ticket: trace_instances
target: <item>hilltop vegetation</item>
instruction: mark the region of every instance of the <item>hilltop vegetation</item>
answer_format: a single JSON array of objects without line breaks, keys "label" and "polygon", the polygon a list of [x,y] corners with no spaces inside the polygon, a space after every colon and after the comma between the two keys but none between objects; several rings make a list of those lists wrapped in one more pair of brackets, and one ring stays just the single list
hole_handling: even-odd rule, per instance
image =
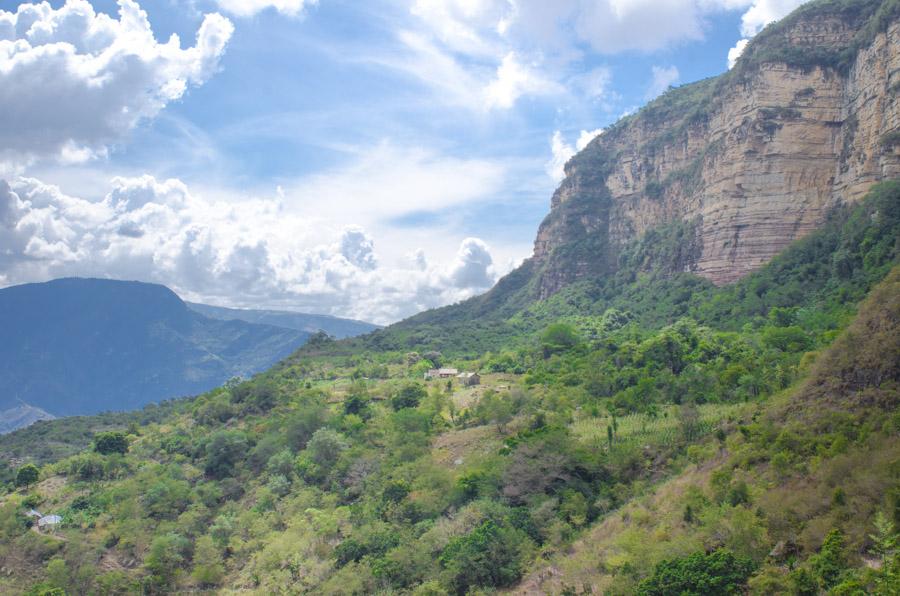
[{"label": "hilltop vegetation", "polygon": [[[12,574],[0,580],[3,592],[152,593],[224,587],[255,592],[463,594],[516,586],[577,594],[587,586],[619,593],[732,593],[749,585],[756,593],[814,593],[838,586],[888,593],[897,587],[897,563],[893,546],[900,503],[896,465],[900,272],[896,271],[900,234],[900,183],[882,184],[858,207],[835,212],[826,227],[797,243],[772,263],[733,287],[717,288],[688,274],[672,276],[664,260],[683,233],[672,227],[633,245],[615,277],[571,287],[543,303],[526,300],[515,279],[466,307],[451,307],[362,338],[337,342],[322,336],[269,372],[178,403],[161,418],[109,428],[78,454],[50,454],[36,480],[8,475],[8,493],[0,506],[0,564]],[[422,382],[423,372],[436,365],[484,372],[482,387],[462,387],[454,379]],[[33,530],[24,514],[29,507],[61,515],[63,524],[52,536]],[[869,555],[881,557],[880,568],[864,571]],[[878,286],[857,314],[857,302]]]}]

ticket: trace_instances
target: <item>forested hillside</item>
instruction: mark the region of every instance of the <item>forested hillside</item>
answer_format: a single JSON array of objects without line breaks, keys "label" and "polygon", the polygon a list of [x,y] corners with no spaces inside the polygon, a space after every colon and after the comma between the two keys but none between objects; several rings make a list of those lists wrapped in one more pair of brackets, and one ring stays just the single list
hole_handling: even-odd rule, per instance
[{"label": "forested hillside", "polygon": [[[835,213],[828,226],[792,246],[769,265],[733,286],[717,288],[690,275],[671,277],[635,272],[601,284],[574,288],[521,312],[508,349],[480,355],[353,349],[320,337],[305,353],[248,382],[224,387],[183,403],[163,417],[103,428],[83,452],[33,468],[18,461],[1,508],[3,591],[63,589],[70,593],[165,593],[180,589],[227,588],[258,592],[466,594],[494,588],[552,592],[729,593],[750,586],[756,593],[813,593],[839,585],[888,594],[896,590],[895,528],[899,498],[896,472],[898,273],[900,226],[900,183],[879,185],[858,207]],[[484,372],[481,386],[465,387],[456,379],[422,382],[423,372],[436,364]],[[30,506],[63,520],[52,532],[38,532],[24,514]],[[661,247],[657,242],[634,246],[634,256]]]},{"label": "forested hillside", "polygon": [[165,594],[177,592],[454,595],[503,593],[687,595],[774,594],[899,594],[900,588],[900,161],[898,0],[816,0],[758,35],[730,73],[671,91],[609,129],[572,159],[535,243],[535,254],[483,296],[427,312],[364,336],[338,341],[322,333],[264,373],[140,412],[49,421],[1,439],[0,592],[16,594]]}]

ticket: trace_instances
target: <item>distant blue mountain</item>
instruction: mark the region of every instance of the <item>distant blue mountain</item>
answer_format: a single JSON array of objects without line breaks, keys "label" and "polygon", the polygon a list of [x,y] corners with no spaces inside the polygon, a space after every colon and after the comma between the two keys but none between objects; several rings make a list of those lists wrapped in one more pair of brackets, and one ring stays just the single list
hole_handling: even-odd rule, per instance
[{"label": "distant blue mountain", "polygon": [[[165,286],[144,283],[94,279],[67,278],[44,283],[15,286],[0,290],[0,410],[15,412],[24,404],[57,416],[137,409],[148,403],[207,391],[235,376],[248,376],[264,369],[293,352],[312,335],[308,330],[206,316],[191,308]],[[362,324],[337,320],[329,333],[344,335],[373,328]]]},{"label": "distant blue mountain", "polygon": [[313,333],[323,331],[334,338],[341,339],[365,334],[380,328],[380,326],[365,322],[326,315],[307,314],[286,311],[225,308],[188,302],[188,307],[208,317],[223,320],[240,320],[252,323],[269,325]]}]

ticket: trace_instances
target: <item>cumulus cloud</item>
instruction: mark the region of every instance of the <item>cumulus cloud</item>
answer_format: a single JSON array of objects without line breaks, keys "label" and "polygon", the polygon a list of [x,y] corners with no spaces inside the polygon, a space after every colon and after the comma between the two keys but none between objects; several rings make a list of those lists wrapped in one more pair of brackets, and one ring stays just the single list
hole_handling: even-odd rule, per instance
[{"label": "cumulus cloud", "polygon": [[464,290],[472,288],[486,288],[493,284],[494,278],[492,269],[493,261],[489,247],[482,240],[475,238],[466,238],[461,245],[448,276],[453,288]]},{"label": "cumulus cloud", "polygon": [[603,129],[590,130],[592,131],[582,130],[575,143],[574,147],[566,141],[561,131],[556,131],[551,139],[551,158],[547,163],[545,167],[547,173],[554,181],[559,182],[565,177],[564,165],[577,153],[584,149],[591,141],[604,132]]},{"label": "cumulus cloud", "polygon": [[742,17],[741,34],[745,37],[738,41],[735,46],[728,51],[728,68],[732,69],[745,49],[750,39],[758,33],[767,25],[784,17],[809,0],[755,0],[747,3],[749,7]]},{"label": "cumulus cloud", "polygon": [[177,34],[162,44],[155,39],[146,14],[134,0],[118,0],[118,20],[96,12],[87,0],[67,0],[59,9],[53,9],[49,3],[21,4],[15,12],[0,11],[0,161],[20,163],[42,158],[54,158],[65,163],[82,162],[104,154],[142,120],[156,116],[167,104],[182,97],[190,86],[202,84],[217,70],[220,58],[233,32],[231,21],[217,14],[206,15],[198,31],[194,46],[183,49]]},{"label": "cumulus cloud", "polygon": [[367,235],[364,229],[358,226],[353,226],[346,229],[343,234],[341,240],[341,253],[348,262],[357,267],[363,270],[369,271],[374,270],[377,266],[377,260],[374,250],[374,243],[371,237]]},{"label": "cumulus cloud", "polygon": [[497,70],[496,78],[485,89],[488,107],[511,108],[522,95],[548,95],[562,92],[562,87],[558,84],[543,77],[536,69],[522,64],[514,52],[509,52],[503,59]]},{"label": "cumulus cloud", "polygon": [[794,10],[810,0],[755,0],[742,17],[741,33],[746,37],[752,37],[761,31],[765,26],[786,16]]},{"label": "cumulus cloud", "polygon": [[668,67],[652,66],[652,79],[646,96],[648,100],[655,98],[663,93],[673,85],[679,81],[680,77],[680,73],[677,67],[673,66]]},{"label": "cumulus cloud", "polygon": [[749,39],[740,39],[734,47],[729,50],[727,58],[728,68],[732,69],[735,65],[737,61],[743,53],[749,43]]},{"label": "cumulus cloud", "polygon": [[271,9],[288,16],[296,16],[300,14],[306,6],[317,4],[317,0],[216,0],[219,7],[223,10],[239,17],[251,17],[264,10]]},{"label": "cumulus cloud", "polygon": [[10,182],[0,181],[0,272],[6,285],[69,276],[90,276],[143,280],[165,284],[186,298],[227,305],[288,308],[357,317],[385,324],[418,311],[467,298],[492,286],[497,276],[489,247],[476,237],[463,240],[454,259],[444,263],[430,262],[423,251],[397,264],[382,264],[376,256],[375,240],[365,229],[354,225],[341,230],[329,230],[287,210],[282,197],[246,199],[239,202],[212,201],[192,193],[182,181],[144,177],[112,179],[110,190],[101,198],[90,200],[68,195],[59,188],[32,178],[19,177]]}]

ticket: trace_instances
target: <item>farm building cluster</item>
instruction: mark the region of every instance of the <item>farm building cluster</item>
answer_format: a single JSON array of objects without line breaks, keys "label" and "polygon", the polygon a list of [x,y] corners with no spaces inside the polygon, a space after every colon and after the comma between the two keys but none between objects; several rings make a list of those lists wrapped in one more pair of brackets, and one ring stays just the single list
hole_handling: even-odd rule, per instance
[{"label": "farm building cluster", "polygon": [[456,379],[461,384],[465,386],[476,386],[480,384],[481,378],[477,372],[461,372],[455,368],[439,368],[427,371],[424,376],[426,380],[439,379]]}]

